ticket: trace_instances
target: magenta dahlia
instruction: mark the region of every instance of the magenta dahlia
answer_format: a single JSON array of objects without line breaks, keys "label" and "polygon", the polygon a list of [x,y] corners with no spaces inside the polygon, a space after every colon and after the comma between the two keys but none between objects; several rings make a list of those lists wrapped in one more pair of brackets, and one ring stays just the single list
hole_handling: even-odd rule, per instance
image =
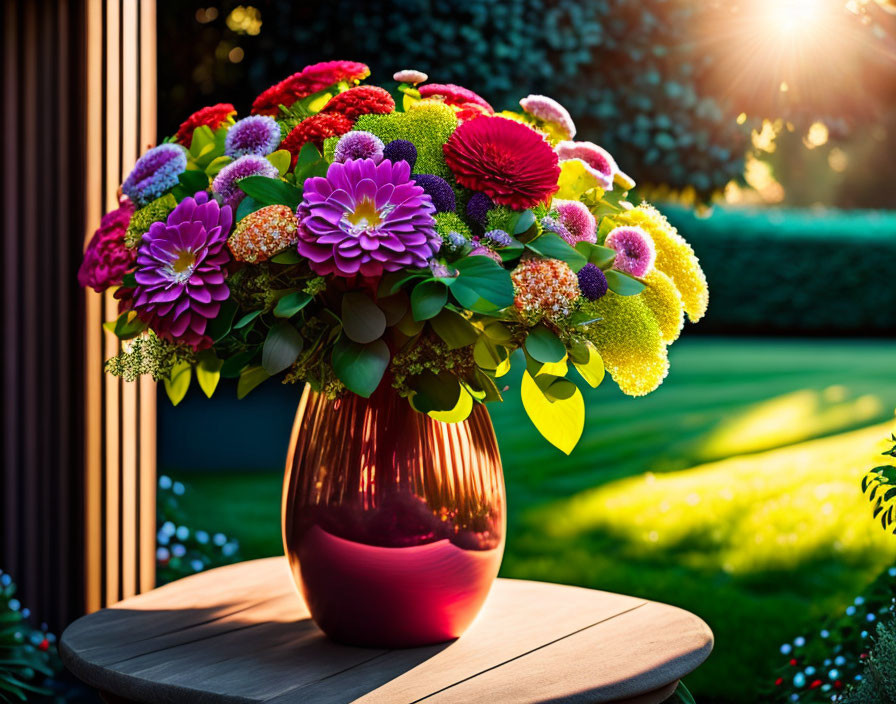
[{"label": "magenta dahlia", "polygon": [[369,158],[331,164],[325,177],[313,177],[304,182],[303,200],[298,207],[299,235],[298,252],[309,260],[311,268],[319,275],[355,276],[377,276],[406,267],[426,267],[429,260],[438,250],[442,241],[436,231],[432,199],[411,178],[409,165],[404,161],[394,163],[385,159],[378,164]]},{"label": "magenta dahlia", "polygon": [[173,342],[183,342],[196,349],[207,347],[212,342],[205,334],[207,323],[218,315],[221,303],[229,297],[224,268],[230,259],[226,244],[232,221],[232,213],[229,206],[220,207],[215,200],[210,200],[207,192],[199,192],[193,197],[187,197],[169,215],[166,222],[153,223],[144,237],[137,256],[136,287],[134,294],[134,308],[159,336]]},{"label": "magenta dahlia", "polygon": [[487,194],[494,203],[521,210],[531,207],[545,200],[556,191],[560,172],[557,155],[539,134],[522,123],[502,117],[484,117],[464,123],[458,127],[443,147],[446,163],[454,174],[458,183],[466,188]]}]

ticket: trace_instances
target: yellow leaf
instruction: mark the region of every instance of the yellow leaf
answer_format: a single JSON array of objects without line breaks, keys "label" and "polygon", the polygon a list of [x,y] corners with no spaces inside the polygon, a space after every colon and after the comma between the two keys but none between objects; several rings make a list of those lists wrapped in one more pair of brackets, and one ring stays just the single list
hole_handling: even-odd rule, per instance
[{"label": "yellow leaf", "polygon": [[554,197],[559,199],[578,200],[584,193],[593,189],[599,189],[601,197],[604,193],[599,187],[599,180],[587,170],[584,162],[578,159],[571,159],[560,162],[561,174],[558,180],[559,189]]},{"label": "yellow leaf", "polygon": [[223,365],[223,361],[216,356],[212,350],[205,350],[198,356],[196,368],[196,374],[197,380],[201,388],[208,398],[211,398],[217,386],[220,379],[220,371]]},{"label": "yellow leaf", "polygon": [[601,383],[605,375],[605,371],[603,361],[597,349],[591,342],[586,340],[583,344],[584,351],[588,357],[583,361],[572,360],[574,365],[584,380],[593,388],[597,388]]},{"label": "yellow leaf", "polygon": [[469,392],[461,385],[461,392],[457,403],[455,407],[448,411],[431,411],[427,414],[435,420],[448,423],[456,423],[461,422],[467,419],[472,411],[473,405],[473,399]]},{"label": "yellow leaf", "polygon": [[192,365],[187,361],[181,361],[174,366],[171,373],[170,379],[164,379],[164,386],[167,394],[173,406],[178,405],[188,391],[192,376]]},{"label": "yellow leaf", "polygon": [[474,346],[473,351],[474,361],[480,368],[490,370],[496,370],[509,356],[505,348],[496,345],[486,334],[478,337]]},{"label": "yellow leaf", "polygon": [[286,150],[281,149],[267,155],[266,158],[278,171],[279,175],[282,176],[287,172],[291,164],[291,154]]},{"label": "yellow leaf", "polygon": [[570,454],[583,433],[585,413],[582,394],[572,382],[549,375],[539,375],[534,379],[527,370],[523,375],[521,386],[521,394],[524,407],[530,419],[541,434],[552,444],[566,454]]},{"label": "yellow leaf", "polygon": [[307,109],[313,114],[319,113],[333,97],[332,93],[327,92],[322,94],[311,101],[307,105]]}]

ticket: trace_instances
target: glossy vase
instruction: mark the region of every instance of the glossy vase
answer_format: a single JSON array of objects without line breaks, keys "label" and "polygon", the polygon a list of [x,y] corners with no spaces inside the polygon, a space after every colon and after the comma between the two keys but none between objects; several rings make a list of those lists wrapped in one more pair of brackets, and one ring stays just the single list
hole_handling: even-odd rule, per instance
[{"label": "glossy vase", "polygon": [[500,458],[488,411],[478,403],[468,420],[454,424],[442,423],[415,411],[384,382],[369,400],[350,394],[332,401],[306,387],[296,415],[286,467],[282,503],[283,541],[292,573],[317,625],[334,640],[350,644],[381,647],[409,647],[446,641],[460,636],[478,613],[497,574],[504,548],[506,498]]}]

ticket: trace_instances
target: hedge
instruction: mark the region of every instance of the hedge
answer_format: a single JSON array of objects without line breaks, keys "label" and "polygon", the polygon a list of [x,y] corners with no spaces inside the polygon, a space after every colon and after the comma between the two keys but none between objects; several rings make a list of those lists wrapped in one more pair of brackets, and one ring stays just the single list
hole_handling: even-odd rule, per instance
[{"label": "hedge", "polygon": [[661,208],[692,245],[700,259],[710,285],[710,306],[706,319],[694,331],[734,333],[823,334],[883,335],[896,332],[896,212],[878,211],[739,210],[716,209],[706,219],[680,207],[667,205]]}]

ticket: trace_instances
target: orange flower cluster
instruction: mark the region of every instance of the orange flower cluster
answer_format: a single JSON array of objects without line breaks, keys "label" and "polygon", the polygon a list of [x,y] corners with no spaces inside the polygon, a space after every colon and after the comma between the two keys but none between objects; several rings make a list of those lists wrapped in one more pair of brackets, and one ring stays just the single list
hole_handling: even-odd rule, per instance
[{"label": "orange flower cluster", "polygon": [[269,205],[250,214],[239,221],[233,233],[229,238],[227,244],[236,261],[254,263],[265,261],[274,255],[297,243],[297,226],[295,214],[288,205]]}]

